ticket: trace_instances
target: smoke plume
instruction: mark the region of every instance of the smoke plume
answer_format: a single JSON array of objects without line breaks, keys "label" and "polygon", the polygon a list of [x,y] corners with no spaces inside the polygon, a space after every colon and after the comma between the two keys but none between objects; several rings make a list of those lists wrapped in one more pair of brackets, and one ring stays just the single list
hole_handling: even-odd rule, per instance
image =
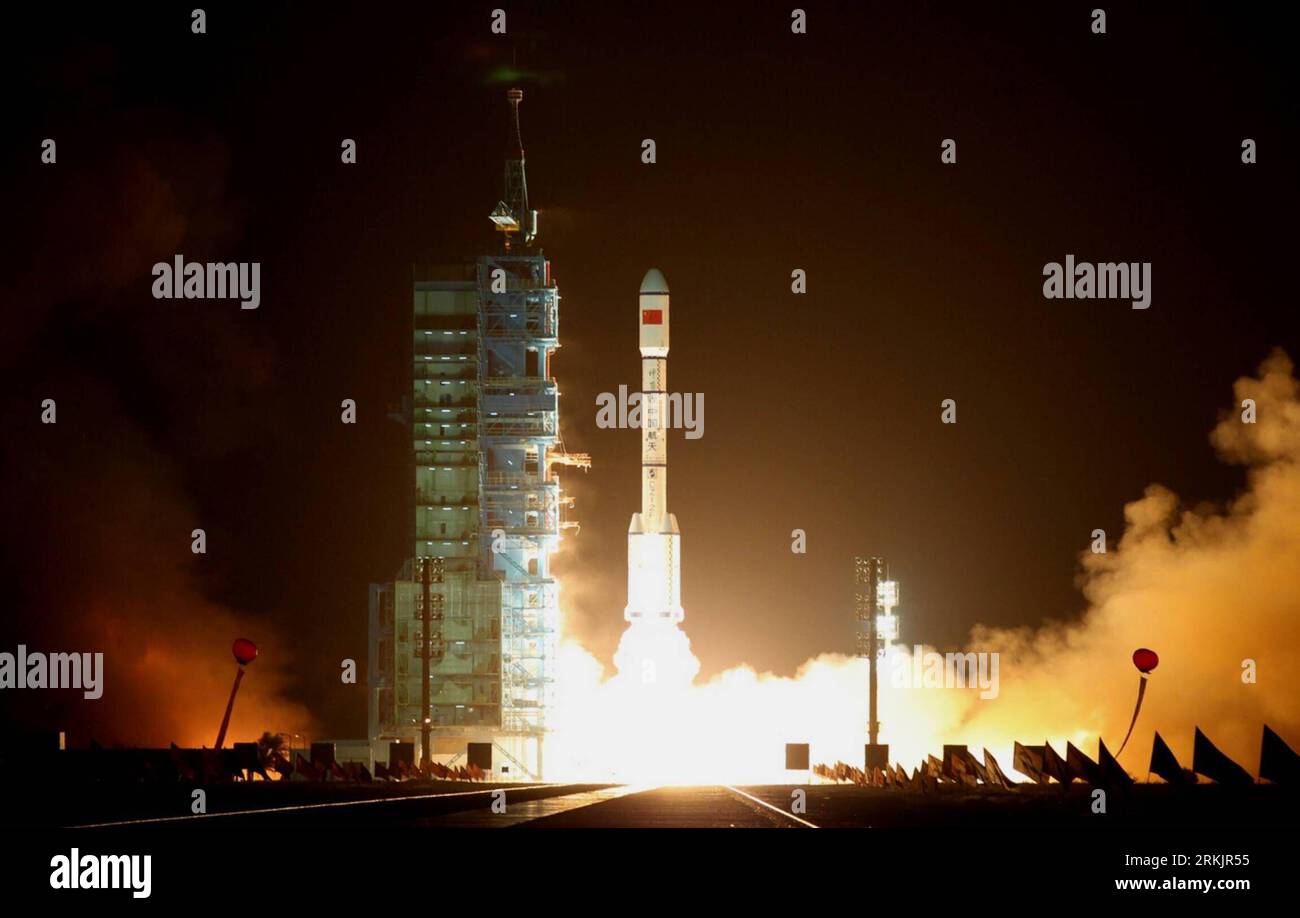
[{"label": "smoke plume", "polygon": [[[1225,505],[1187,504],[1163,486],[1153,485],[1125,508],[1126,529],[1117,547],[1104,554],[1083,553],[1082,589],[1090,608],[1080,624],[1029,631],[975,631],[973,647],[1002,653],[1002,695],[994,702],[976,702],[964,707],[950,729],[988,744],[1051,737],[1078,740],[1101,735],[1113,750],[1125,733],[1139,679],[1129,657],[1140,646],[1156,650],[1162,660],[1151,681],[1142,715],[1124,760],[1129,769],[1144,773],[1153,731],[1158,729],[1178,755],[1190,758],[1193,728],[1199,725],[1222,749],[1252,770],[1257,763],[1262,723],[1266,722],[1294,741],[1300,731],[1300,697],[1292,679],[1300,658],[1300,394],[1289,357],[1277,350],[1262,363],[1257,377],[1237,380],[1233,407],[1225,412],[1209,438],[1223,460],[1246,467],[1246,489]],[[1254,400],[1257,422],[1243,423],[1242,401]],[[1258,681],[1242,677],[1253,668]]]},{"label": "smoke plume", "polygon": [[[240,635],[257,641],[263,653],[243,681],[228,740],[254,739],[265,729],[307,733],[312,721],[304,707],[285,700],[293,654],[274,628],[213,598],[222,592],[221,561],[190,553],[191,530],[204,527],[192,496],[195,478],[267,440],[247,416],[247,404],[266,390],[270,360],[223,309],[174,310],[149,298],[150,265],[175,253],[220,250],[230,244],[240,208],[225,196],[228,155],[212,141],[188,145],[168,139],[169,121],[151,141],[156,125],[140,117],[140,138],[124,144],[96,143],[41,188],[26,192],[34,219],[18,269],[3,280],[15,322],[0,349],[0,374],[6,435],[0,443],[0,475],[8,486],[0,507],[5,523],[0,568],[8,592],[0,651],[104,653],[103,697],[90,701],[74,690],[7,690],[0,699],[5,721],[30,729],[68,731],[70,744],[213,745],[235,671],[229,645]],[[55,402],[57,423],[40,423],[45,399]],[[201,417],[193,392],[204,386]]]},{"label": "smoke plume", "polygon": [[[1278,350],[1262,363],[1258,376],[1236,381],[1234,407],[1224,412],[1209,438],[1223,460],[1246,467],[1245,490],[1224,505],[1188,504],[1159,484],[1125,507],[1126,530],[1106,553],[1083,552],[1080,585],[1089,607],[1079,621],[1010,630],[975,627],[966,651],[1000,655],[997,697],[981,699],[979,688],[929,687],[890,679],[897,666],[911,670],[911,649],[895,646],[881,665],[880,681],[881,741],[891,745],[891,758],[911,766],[949,742],[991,749],[1009,768],[1012,743],[1071,742],[1093,755],[1100,736],[1114,752],[1127,729],[1139,683],[1130,655],[1141,646],[1161,654],[1136,731],[1122,759],[1129,771],[1144,776],[1155,729],[1188,765],[1194,726],[1200,726],[1225,752],[1253,771],[1257,764],[1262,724],[1266,722],[1292,742],[1300,737],[1300,698],[1292,676],[1300,665],[1300,392],[1290,359]],[[814,760],[860,763],[867,722],[867,667],[864,660],[830,654],[807,661],[792,678],[761,674],[742,664],[700,685],[669,685],[657,694],[625,666],[608,682],[592,655],[571,644],[564,660],[570,684],[561,705],[560,759],[576,773],[585,769],[636,780],[781,780],[780,749],[785,742],[812,742]],[[691,672],[689,641],[630,644],[631,628],[619,653],[624,660],[671,652],[679,659],[660,662],[659,671]],[[1242,420],[1244,399],[1254,400],[1256,422]]]}]

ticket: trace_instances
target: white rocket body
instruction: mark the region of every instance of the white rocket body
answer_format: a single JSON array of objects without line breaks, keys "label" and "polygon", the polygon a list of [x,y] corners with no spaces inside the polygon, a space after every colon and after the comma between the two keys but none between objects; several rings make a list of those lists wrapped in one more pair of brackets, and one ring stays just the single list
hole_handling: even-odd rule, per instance
[{"label": "white rocket body", "polygon": [[680,595],[680,534],[675,516],[667,511],[667,357],[669,350],[669,290],[662,273],[653,267],[645,275],[640,287],[638,308],[639,342],[642,365],[641,407],[642,448],[641,453],[641,511],[632,515],[628,536],[628,602],[624,618],[629,622],[648,620],[679,622],[684,618]]}]

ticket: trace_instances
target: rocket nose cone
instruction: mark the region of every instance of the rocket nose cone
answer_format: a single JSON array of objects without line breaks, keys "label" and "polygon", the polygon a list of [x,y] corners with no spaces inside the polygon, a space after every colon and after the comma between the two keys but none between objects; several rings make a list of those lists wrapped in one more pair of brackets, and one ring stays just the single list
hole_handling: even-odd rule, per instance
[{"label": "rocket nose cone", "polygon": [[665,279],[661,271],[656,268],[651,268],[644,276],[640,286],[639,294],[669,294],[669,289]]}]

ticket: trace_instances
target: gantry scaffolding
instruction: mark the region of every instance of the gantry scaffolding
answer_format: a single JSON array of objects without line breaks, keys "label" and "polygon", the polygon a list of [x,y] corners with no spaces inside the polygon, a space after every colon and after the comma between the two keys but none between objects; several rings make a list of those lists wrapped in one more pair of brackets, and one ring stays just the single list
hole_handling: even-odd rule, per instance
[{"label": "gantry scaffolding", "polygon": [[[518,113],[522,92],[508,93],[512,117],[505,172],[505,197],[489,215],[502,237],[502,252],[449,268],[418,271],[415,281],[413,401],[402,419],[410,425],[414,449],[415,507],[412,533],[413,555],[393,582],[371,588],[371,743],[413,737],[429,718],[425,755],[463,757],[467,742],[491,741],[505,760],[497,773],[541,778],[543,738],[554,697],[555,661],[559,632],[559,588],[550,567],[562,530],[577,526],[562,515],[572,501],[563,495],[554,465],[590,466],[589,456],[565,453],[559,434],[558,389],[549,367],[558,343],[559,294],[547,260],[536,246],[537,212],[529,208]],[[422,583],[426,558],[440,558],[441,582]],[[441,612],[441,619],[424,620],[425,610]]]},{"label": "gantry scaffolding", "polygon": [[548,370],[557,341],[558,294],[544,256],[515,249],[515,253],[481,257],[477,262],[478,332],[484,357],[478,366],[483,460],[479,467],[483,530],[491,538],[480,543],[480,565],[502,579],[501,632],[501,730],[540,737],[544,733],[554,693],[554,667],[559,631],[559,591],[550,569],[550,557],[559,545],[561,500],[559,477],[549,472],[553,454],[559,453],[558,389]]}]

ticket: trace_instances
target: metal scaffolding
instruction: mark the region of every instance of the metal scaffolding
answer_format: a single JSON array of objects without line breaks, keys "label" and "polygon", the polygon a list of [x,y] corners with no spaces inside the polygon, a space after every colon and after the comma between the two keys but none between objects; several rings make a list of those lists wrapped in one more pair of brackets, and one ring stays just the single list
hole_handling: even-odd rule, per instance
[{"label": "metal scaffolding", "polygon": [[410,426],[414,472],[411,556],[393,582],[371,587],[371,741],[422,737],[424,756],[461,756],[458,743],[490,741],[515,773],[536,779],[542,776],[542,742],[554,696],[555,663],[559,632],[559,587],[549,567],[562,531],[577,524],[562,517],[573,501],[565,497],[552,466],[590,467],[590,457],[566,453],[559,436],[559,392],[549,366],[558,342],[559,293],[544,255],[535,245],[538,213],[529,207],[519,120],[520,91],[507,94],[512,113],[503,198],[489,215],[502,237],[502,252],[457,265],[417,271],[414,288],[412,398],[398,418]]},{"label": "metal scaffolding", "polygon": [[481,566],[502,579],[501,632],[501,727],[504,732],[542,737],[554,693],[554,666],[559,630],[558,585],[550,574],[550,557],[559,545],[562,502],[558,477],[549,471],[552,455],[560,452],[558,437],[558,389],[549,374],[550,357],[557,344],[558,292],[549,279],[549,267],[542,255],[516,251],[512,254],[481,257],[477,266],[479,331],[482,356],[478,365],[483,460],[480,465],[481,518],[484,538],[480,542]]}]

